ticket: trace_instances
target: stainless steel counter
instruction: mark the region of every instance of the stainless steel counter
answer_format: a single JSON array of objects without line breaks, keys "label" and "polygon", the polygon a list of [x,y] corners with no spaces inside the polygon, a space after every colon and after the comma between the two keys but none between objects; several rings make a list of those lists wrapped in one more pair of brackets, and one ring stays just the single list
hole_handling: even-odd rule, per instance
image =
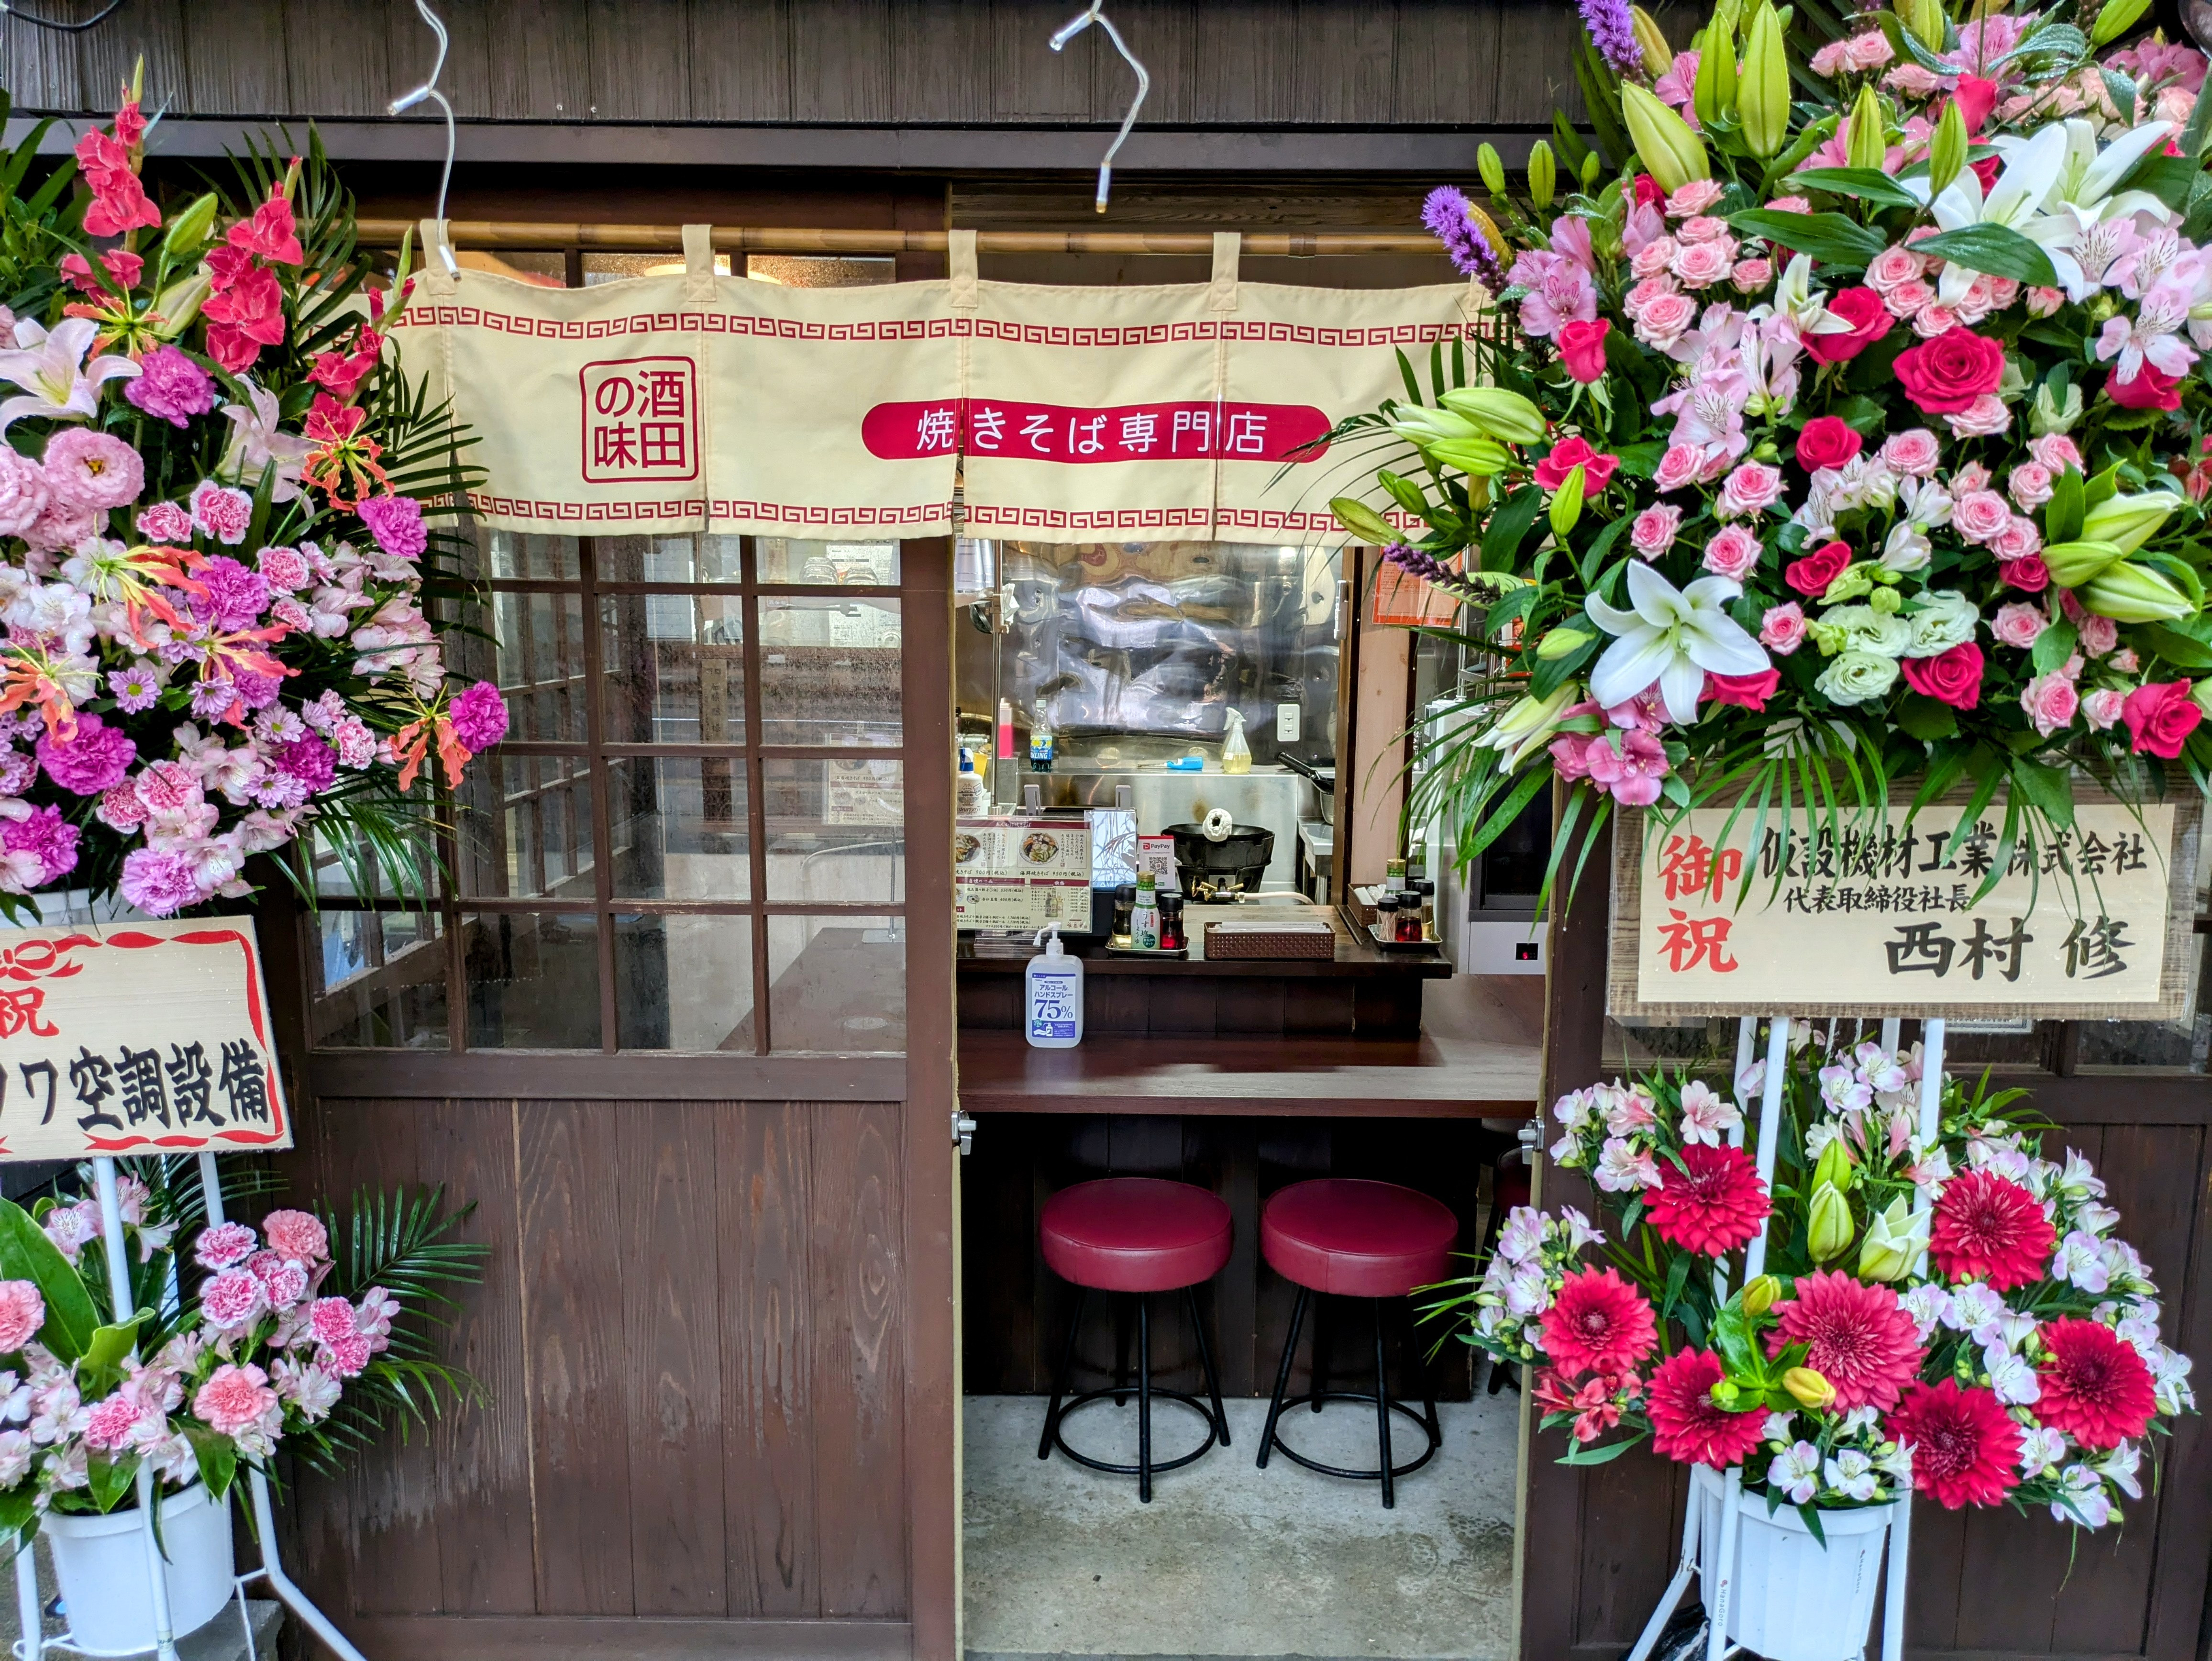
[{"label": "stainless steel counter", "polygon": [[[1295,891],[1298,887],[1298,828],[1300,820],[1319,816],[1319,794],[1308,778],[1285,769],[1256,767],[1248,774],[1171,772],[1158,767],[1126,770],[1088,769],[1079,760],[1045,774],[1021,772],[1019,782],[1040,786],[1043,807],[1111,807],[1116,805],[1116,787],[1128,786],[1140,836],[1160,834],[1170,824],[1200,822],[1215,808],[1227,809],[1239,824],[1262,827],[1275,832],[1274,849],[1262,883],[1266,891]],[[1001,806],[1019,806],[1019,793]]]}]

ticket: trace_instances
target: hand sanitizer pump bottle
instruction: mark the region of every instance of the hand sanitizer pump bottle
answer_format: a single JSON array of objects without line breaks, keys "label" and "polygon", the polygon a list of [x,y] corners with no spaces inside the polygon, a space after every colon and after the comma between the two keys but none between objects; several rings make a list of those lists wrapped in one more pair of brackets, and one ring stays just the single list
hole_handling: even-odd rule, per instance
[{"label": "hand sanitizer pump bottle", "polygon": [[1083,963],[1064,951],[1055,922],[1036,934],[1035,942],[1044,945],[1043,952],[1029,959],[1025,972],[1025,1035],[1031,1047],[1051,1049],[1074,1048],[1080,1043],[1083,1028]]}]

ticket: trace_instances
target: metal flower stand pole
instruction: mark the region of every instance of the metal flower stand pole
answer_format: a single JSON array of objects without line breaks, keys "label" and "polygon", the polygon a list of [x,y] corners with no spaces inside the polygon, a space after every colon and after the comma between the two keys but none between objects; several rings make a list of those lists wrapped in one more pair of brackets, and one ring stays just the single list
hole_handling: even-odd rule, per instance
[{"label": "metal flower stand pole", "polygon": [[[249,1468],[246,1473],[263,1565],[235,1577],[236,1600],[249,1657],[255,1643],[245,1593],[249,1582],[260,1579],[341,1661],[367,1661],[361,1652],[285,1573],[281,1562],[267,1479],[260,1470]],[[113,1159],[101,1157],[94,1164],[116,1319],[129,1320],[132,1313]],[[33,1552],[24,1548],[15,1555],[17,1596],[23,1638],[14,1648],[22,1661],[37,1661],[51,1652],[78,1652],[67,1636],[45,1640]],[[142,1466],[137,1479],[155,1621],[157,1661],[176,1661],[164,1562],[153,1528],[150,1469]],[[197,1156],[208,1226],[220,1225],[225,1218],[215,1153],[203,1151]]]},{"label": "metal flower stand pole", "polygon": [[[1708,1617],[1706,1661],[1721,1661],[1733,1651],[1726,1636],[1731,1602],[1744,1474],[1738,1465],[1725,1472],[1721,1509],[1717,1584],[1702,1589]],[[1758,1123],[1756,1170],[1771,1189],[1791,1026],[1789,1017],[1771,1016]],[[1887,1544],[1881,1661],[1902,1661],[1911,1500],[1909,1490],[1900,1494]],[[1680,1562],[1626,1661],[1647,1661],[1698,1571],[1705,1506],[1693,1494],[1686,1506]],[[1923,1069],[1918,1104],[1919,1133],[1923,1144],[1933,1142],[1939,1129],[1945,1029],[1942,1018],[1929,1017],[1923,1022]],[[1748,1071],[1755,1045],[1756,1017],[1743,1017],[1739,1021],[1735,1091],[1740,1109],[1749,1117],[1741,1081]],[[1768,1241],[1765,1224],[1746,1248],[1745,1283],[1763,1274]],[[1900,1021],[1891,1018],[1881,1022],[1881,1044],[1893,1052],[1899,1043]],[[1726,1268],[1715,1268],[1715,1295],[1728,1295]],[[1916,1215],[1926,1212],[1931,1202],[1923,1187],[1913,1200]],[[1732,1145],[1741,1147],[1745,1128],[1741,1123],[1729,1134]]]}]

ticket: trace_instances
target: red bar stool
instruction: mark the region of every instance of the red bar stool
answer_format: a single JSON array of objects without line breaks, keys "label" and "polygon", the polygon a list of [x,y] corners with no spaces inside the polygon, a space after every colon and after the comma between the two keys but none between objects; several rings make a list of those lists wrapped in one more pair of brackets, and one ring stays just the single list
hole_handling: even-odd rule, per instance
[{"label": "red bar stool", "polygon": [[[1230,1436],[1217,1375],[1194,1288],[1218,1273],[1231,1256],[1234,1226],[1228,1205],[1209,1191],[1190,1184],[1154,1178],[1113,1177],[1083,1183],[1056,1193],[1047,1202],[1039,1223],[1046,1265],[1079,1290],[1037,1452],[1045,1460],[1055,1446],[1067,1457],[1094,1470],[1139,1475],[1140,1502],[1151,1502],[1154,1474],[1193,1463],[1217,1443],[1229,1446]],[[1063,1403],[1085,1306],[1092,1290],[1137,1299],[1139,1458],[1134,1465],[1098,1460],[1068,1447],[1061,1431],[1066,1416],[1109,1395],[1121,1405],[1127,1394],[1122,1385],[1082,1394]],[[1149,1294],[1182,1290],[1193,1320],[1212,1409],[1187,1393],[1155,1387],[1152,1383]],[[1187,1407],[1207,1421],[1207,1436],[1197,1449],[1169,1459],[1154,1460],[1152,1451],[1152,1404],[1155,1396]]]},{"label": "red bar stool", "polygon": [[[1329,1178],[1298,1183],[1278,1191],[1267,1203],[1261,1216],[1262,1251],[1267,1263],[1299,1287],[1257,1462],[1262,1469],[1275,1450],[1315,1472],[1358,1480],[1379,1480],[1384,1508],[1395,1507],[1395,1480],[1422,1468],[1442,1445],[1432,1383],[1413,1348],[1423,1385],[1424,1414],[1389,1396],[1384,1342],[1382,1305],[1446,1278],[1459,1225],[1453,1213],[1438,1201],[1400,1185],[1366,1180]],[[1310,1304],[1316,1295],[1367,1298],[1373,1310],[1376,1383],[1373,1395],[1321,1390],[1286,1398],[1293,1358]],[[1316,1413],[1329,1402],[1373,1402],[1376,1410],[1379,1460],[1376,1469],[1340,1469],[1308,1457],[1282,1441],[1278,1426],[1285,1408],[1308,1402]],[[1395,1410],[1413,1420],[1426,1434],[1425,1452],[1407,1463],[1393,1464],[1391,1415]]]}]

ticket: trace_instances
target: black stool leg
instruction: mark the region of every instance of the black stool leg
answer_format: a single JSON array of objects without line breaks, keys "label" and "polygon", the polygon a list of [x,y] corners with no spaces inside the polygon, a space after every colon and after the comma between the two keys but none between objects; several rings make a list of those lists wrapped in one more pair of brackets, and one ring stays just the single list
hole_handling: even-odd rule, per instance
[{"label": "black stool leg", "polygon": [[1139,1433],[1139,1502],[1150,1503],[1152,1497],[1152,1464],[1151,1362],[1148,1295],[1137,1294]]},{"label": "black stool leg", "polygon": [[1440,1444],[1442,1439],[1440,1421],[1437,1404],[1433,1366],[1428,1352],[1421,1347],[1419,1333],[1409,1305],[1405,1306],[1407,1352],[1417,1371],[1422,1390],[1425,1425],[1431,1444]]},{"label": "black stool leg", "polygon": [[1186,1287],[1186,1294],[1220,1445],[1225,1447],[1230,1445],[1230,1433],[1214,1362],[1206,1337],[1205,1323],[1196,1299],[1194,1287]]},{"label": "black stool leg", "polygon": [[1312,1312],[1314,1327],[1311,1352],[1310,1410],[1316,1415],[1322,1410],[1323,1396],[1326,1392],[1330,1342],[1334,1324],[1328,1303],[1325,1299],[1314,1305]]},{"label": "black stool leg", "polygon": [[1311,1294],[1310,1289],[1301,1286],[1297,1297],[1257,1459],[1257,1468],[1265,1469],[1274,1442],[1276,1427],[1289,1382],[1297,1345]]},{"label": "black stool leg", "polygon": [[1125,1405],[1127,1398],[1128,1362],[1131,1334],[1129,1301],[1127,1296],[1109,1296],[1109,1302],[1114,1311],[1115,1354],[1114,1384],[1114,1403],[1117,1408]]},{"label": "black stool leg", "polygon": [[1088,1290],[1079,1286],[1056,1375],[1037,1455],[1040,1460],[1048,1459],[1070,1375],[1082,1316]]},{"label": "black stool leg", "polygon": [[1388,1378],[1382,1316],[1382,1299],[1372,1299],[1376,1386],[1376,1396],[1378,1415],[1379,1467],[1383,1509],[1395,1509],[1395,1491]]}]

